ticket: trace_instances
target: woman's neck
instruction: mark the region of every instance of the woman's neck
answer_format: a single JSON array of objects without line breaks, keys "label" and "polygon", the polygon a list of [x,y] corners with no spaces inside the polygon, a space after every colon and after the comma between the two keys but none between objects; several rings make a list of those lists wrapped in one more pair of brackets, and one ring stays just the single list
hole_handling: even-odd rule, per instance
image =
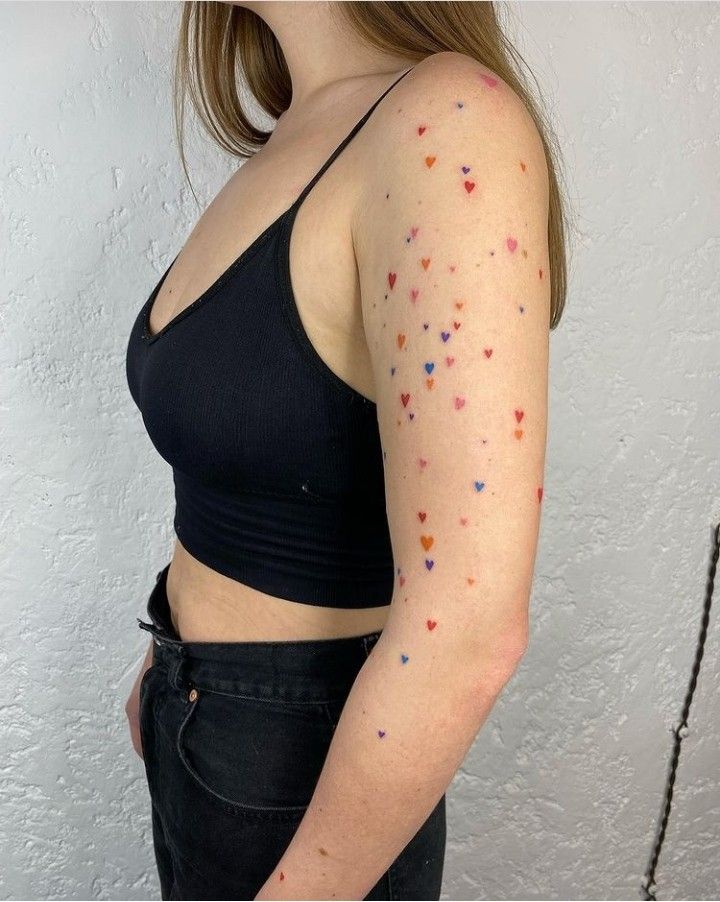
[{"label": "woman's neck", "polygon": [[289,111],[302,108],[332,83],[372,74],[390,74],[411,64],[410,60],[374,48],[367,44],[345,19],[338,4],[330,2],[273,0],[264,2],[244,2],[237,4],[247,8],[262,18],[272,30],[283,51],[290,74],[293,94]]}]

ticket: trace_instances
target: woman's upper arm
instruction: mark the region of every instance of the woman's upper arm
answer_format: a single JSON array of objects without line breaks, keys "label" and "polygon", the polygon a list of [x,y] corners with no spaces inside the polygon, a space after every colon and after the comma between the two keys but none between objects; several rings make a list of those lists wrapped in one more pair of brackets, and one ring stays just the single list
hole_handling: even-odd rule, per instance
[{"label": "woman's upper arm", "polygon": [[373,367],[386,482],[387,510],[396,569],[391,622],[433,641],[487,643],[493,653],[522,654],[541,508],[546,436],[550,290],[547,247],[548,183],[542,144],[533,123],[514,92],[471,59],[455,54],[442,54],[419,65],[389,99],[375,130],[378,151],[354,225],[364,325]]}]

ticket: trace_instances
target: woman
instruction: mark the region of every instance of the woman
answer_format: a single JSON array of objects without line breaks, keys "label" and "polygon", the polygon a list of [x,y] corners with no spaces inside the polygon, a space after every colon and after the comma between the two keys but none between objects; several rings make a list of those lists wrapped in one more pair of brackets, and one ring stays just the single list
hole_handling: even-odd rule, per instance
[{"label": "woman", "polygon": [[[187,90],[210,133],[231,153],[249,158],[214,199],[140,311],[128,344],[127,379],[154,445],[173,468],[176,496],[174,553],[149,595],[147,628],[154,637],[127,707],[135,747],[144,757],[152,804],[153,839],[164,899],[439,899],[445,846],[445,790],[526,647],[527,613],[543,490],[549,328],[559,321],[564,292],[563,232],[556,179],[544,128],[518,74],[490,3],[252,3],[185,5],[178,58],[180,138]],[[270,134],[250,123],[236,85],[239,67],[259,105],[278,122]]]}]

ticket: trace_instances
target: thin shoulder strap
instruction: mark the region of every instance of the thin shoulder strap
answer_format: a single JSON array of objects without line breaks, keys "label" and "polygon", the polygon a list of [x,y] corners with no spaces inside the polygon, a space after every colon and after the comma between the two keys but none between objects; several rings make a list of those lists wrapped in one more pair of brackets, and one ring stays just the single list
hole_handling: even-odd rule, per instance
[{"label": "thin shoulder strap", "polygon": [[295,202],[294,206],[299,206],[307,195],[322,176],[365,124],[373,112],[384,98],[414,67],[411,67],[404,72],[376,99],[372,105],[344,139],[336,148],[320,169],[305,187]]}]

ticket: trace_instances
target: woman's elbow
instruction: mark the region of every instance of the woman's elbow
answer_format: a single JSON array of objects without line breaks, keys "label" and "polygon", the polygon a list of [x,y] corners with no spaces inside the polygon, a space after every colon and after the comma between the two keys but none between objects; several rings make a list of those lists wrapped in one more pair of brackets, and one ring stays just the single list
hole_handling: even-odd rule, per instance
[{"label": "woman's elbow", "polygon": [[528,648],[529,632],[527,615],[512,618],[511,622],[489,627],[486,623],[471,639],[473,650],[469,658],[475,677],[500,689],[513,677]]}]

